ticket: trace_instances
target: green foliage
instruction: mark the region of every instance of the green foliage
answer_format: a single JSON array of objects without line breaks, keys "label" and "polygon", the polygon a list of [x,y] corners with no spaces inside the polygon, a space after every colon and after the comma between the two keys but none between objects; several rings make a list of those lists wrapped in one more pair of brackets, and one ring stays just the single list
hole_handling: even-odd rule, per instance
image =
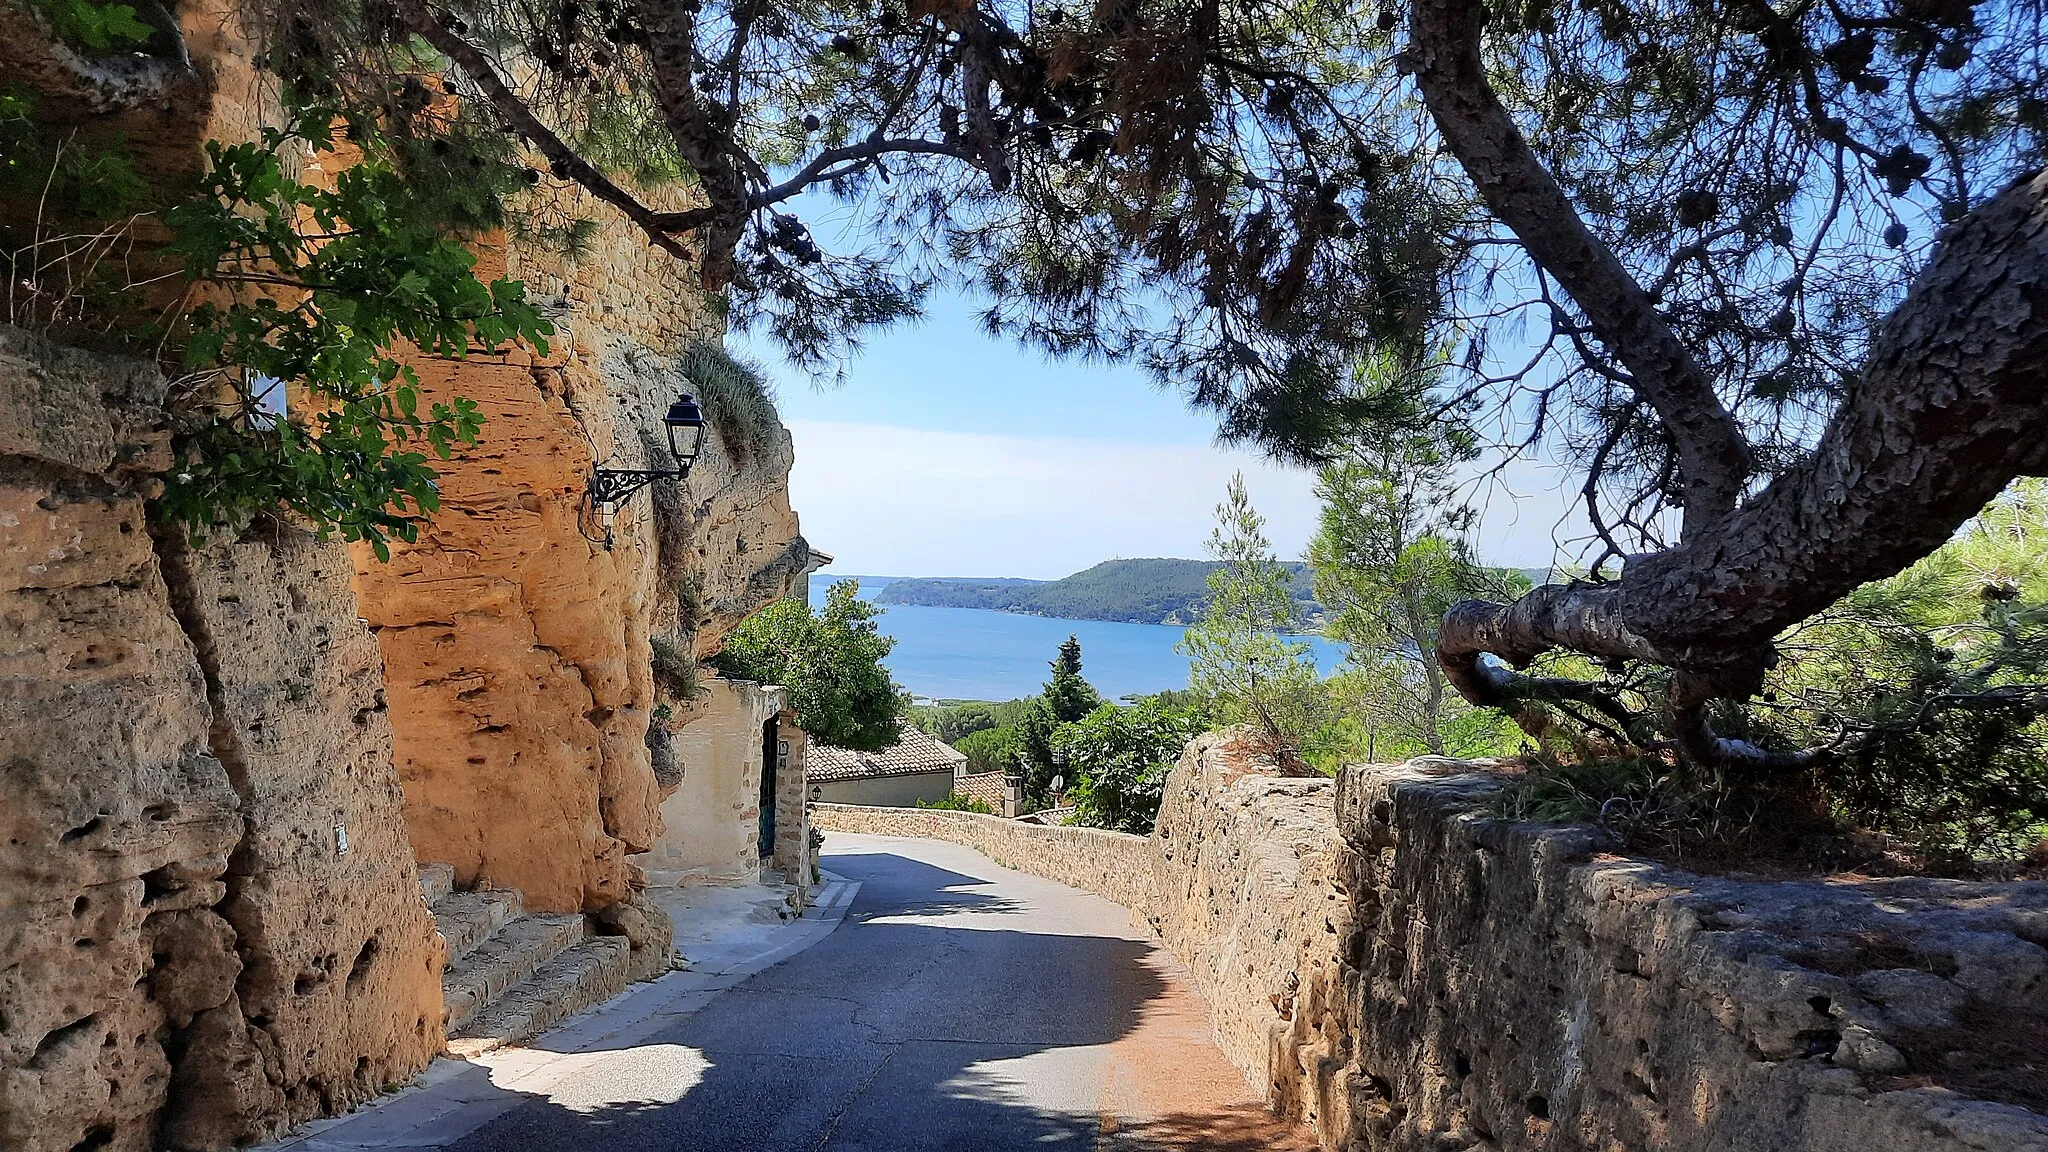
[{"label": "green foliage", "polygon": [[128,335],[101,305],[133,296],[127,254],[132,247],[131,220],[149,204],[149,187],[135,172],[125,140],[119,133],[66,131],[53,137],[39,121],[37,95],[0,83],[0,200],[11,206],[0,217],[0,297],[5,300],[4,322],[68,343],[125,345],[139,342],[149,334],[137,333],[129,340],[107,338]]},{"label": "green foliage", "polygon": [[815,613],[803,600],[784,597],[739,625],[713,663],[726,676],[784,686],[805,732],[825,745],[874,752],[898,740],[904,703],[882,662],[894,646],[894,639],[881,635],[875,620],[879,610],[859,597],[858,581],[841,580],[829,587],[826,604]]},{"label": "green foliage", "polygon": [[960,741],[967,736],[997,727],[998,722],[990,705],[984,702],[971,701],[953,705],[912,707],[907,717],[919,728],[946,743],[958,747]]},{"label": "green foliage", "polygon": [[1092,712],[1101,702],[1100,694],[1082,677],[1081,649],[1076,636],[1071,635],[1060,645],[1058,656],[1051,664],[1052,678],[1044,684],[1042,696],[1053,718],[1060,723],[1069,723],[1078,720]]},{"label": "green foliage", "polygon": [[1208,549],[1222,566],[1210,574],[1211,607],[1185,634],[1177,649],[1191,659],[1190,687],[1215,701],[1222,720],[1251,724],[1268,750],[1285,764],[1299,761],[1304,744],[1331,719],[1330,700],[1306,644],[1283,639],[1295,620],[1286,571],[1273,556],[1264,533],[1264,519],[1252,507],[1240,473],[1230,481],[1225,502],[1216,508],[1217,521]]},{"label": "green foliage", "polygon": [[[61,213],[66,219],[103,220],[135,210],[146,198],[148,187],[135,171],[124,138],[94,143],[70,137],[60,142],[51,140],[36,118],[40,102],[33,92],[0,86],[0,197],[17,204],[37,204],[47,213]],[[23,242],[7,235],[5,246],[10,253]]]},{"label": "green foliage", "polygon": [[[1435,420],[1362,428],[1345,446],[1343,458],[1321,469],[1316,491],[1322,503],[1318,531],[1308,548],[1318,597],[1332,610],[1325,634],[1350,648],[1340,682],[1333,686],[1360,727],[1366,760],[1410,748],[1431,754],[1473,754],[1477,749],[1449,738],[1453,725],[1492,748],[1492,724],[1459,723],[1470,709],[1449,685],[1435,658],[1440,622],[1453,603],[1470,598],[1513,600],[1529,587],[1520,573],[1484,568],[1473,559],[1464,538],[1474,514],[1457,496],[1457,469],[1477,457],[1476,438],[1455,413],[1440,413]],[[1437,387],[1438,367],[1414,368],[1383,354],[1365,357],[1359,371],[1361,385],[1383,393],[1405,395],[1420,411]]]},{"label": "green foliage", "polygon": [[949,741],[958,751],[967,756],[970,768],[975,772],[1000,771],[1011,774],[1019,774],[1020,762],[1024,747],[1019,729],[1014,726],[1003,726],[973,731],[955,741]]},{"label": "green foliage", "polygon": [[1787,659],[1774,673],[1757,711],[1763,734],[1797,746],[1842,741],[1845,751],[1820,769],[1816,783],[1843,820],[1903,838],[1933,859],[2021,856],[2048,834],[2048,588],[2048,481],[2023,479],[1988,507],[1948,544],[1891,579],[1867,585],[1780,640]]},{"label": "green foliage", "polygon": [[115,3],[98,3],[93,0],[26,0],[29,6],[42,14],[58,37],[69,45],[91,55],[106,55],[135,48],[148,43],[155,33],[154,29],[136,18],[136,9],[130,5]]},{"label": "green foliage", "polygon": [[771,449],[781,428],[771,385],[759,367],[731,355],[722,345],[706,341],[691,345],[682,355],[680,368],[705,408],[711,422],[731,457],[742,466]]},{"label": "green foliage", "polygon": [[995,810],[984,801],[968,797],[956,792],[942,799],[935,801],[916,800],[916,807],[920,809],[960,811],[988,815],[996,815]]},{"label": "green foliage", "polygon": [[1149,700],[1127,707],[1105,704],[1078,722],[1061,725],[1052,738],[1054,757],[1072,777],[1076,809],[1074,823],[1142,834],[1151,832],[1162,799],[1165,780],[1187,743],[1206,729],[1209,717],[1200,710],[1174,707]]},{"label": "green foliage", "polygon": [[[1209,602],[1207,577],[1217,566],[1214,562],[1184,559],[1124,559],[1107,561],[1054,581],[1014,579],[904,579],[893,581],[876,595],[879,603],[978,608],[1071,619],[1107,620],[1136,623],[1185,625],[1197,619]],[[1308,565],[1287,564],[1299,622],[1312,623],[1320,619],[1323,610],[1315,601]]]},{"label": "green foliage", "polygon": [[[1940,870],[1969,871],[1976,861],[2027,858],[2048,836],[2048,499],[2048,482],[2022,479],[1947,544],[1894,578],[1869,584],[1779,638],[1780,660],[1760,696],[1743,707],[1727,704],[1715,720],[1718,730],[1777,747],[1822,747],[1831,753],[1811,772],[1757,780],[1688,768],[1654,752],[1631,754],[1560,724],[1546,739],[1528,778],[1504,794],[1501,811],[1514,819],[1596,820],[1634,844],[1678,855],[1777,856],[1801,867],[1895,866],[1902,854]],[[1643,706],[1663,690],[1656,675],[1629,681],[1632,706]],[[1543,670],[1593,680],[1599,671],[1578,657],[1575,666]],[[1884,834],[1893,847],[1858,841],[1858,828]]]},{"label": "green foliage", "polygon": [[1042,696],[1032,699],[1015,725],[1025,805],[1029,808],[1049,807],[1057,798],[1053,783],[1061,774],[1054,758],[1053,737],[1061,723]]},{"label": "green foliage", "polygon": [[[437,356],[458,357],[523,339],[545,353],[552,328],[526,300],[520,282],[476,280],[473,256],[452,236],[446,206],[428,201],[391,165],[374,130],[352,122],[349,133],[365,149],[363,160],[338,172],[331,190],[299,182],[287,174],[282,155],[302,142],[318,152],[332,151],[336,109],[300,109],[287,130],[266,129],[260,142],[207,145],[210,167],[198,195],[171,209],[165,217],[189,279],[230,289],[228,303],[203,302],[183,318],[183,363],[193,381],[174,442],[179,456],[155,508],[199,539],[216,524],[263,513],[296,513],[321,533],[368,541],[380,559],[389,557],[389,539],[415,540],[418,520],[440,506],[429,454],[445,460],[456,445],[474,442],[482,418],[473,401],[456,398],[422,407],[416,374],[391,354],[402,342]],[[311,397],[311,413],[288,418],[277,413],[278,380]]]}]

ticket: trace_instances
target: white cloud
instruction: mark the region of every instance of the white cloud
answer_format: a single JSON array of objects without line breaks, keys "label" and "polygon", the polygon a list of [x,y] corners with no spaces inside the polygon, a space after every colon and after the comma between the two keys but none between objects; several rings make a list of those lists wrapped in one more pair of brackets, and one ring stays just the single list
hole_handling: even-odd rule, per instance
[{"label": "white cloud", "polygon": [[836,556],[835,571],[881,575],[1014,576],[1056,578],[1107,558],[1152,556],[1199,557],[1230,473],[1242,469],[1254,504],[1268,519],[1268,534],[1282,555],[1298,555],[1314,528],[1313,477],[1304,470],[1281,468],[1248,454],[1205,446],[943,432],[881,425],[793,421],[797,460],[791,479],[792,497],[809,541]]},{"label": "white cloud", "polygon": [[[1273,464],[1253,454],[1207,446],[932,431],[897,426],[792,420],[796,451],[791,494],[809,541],[835,556],[834,571],[878,575],[1014,576],[1053,579],[1108,558],[1158,556],[1199,557],[1230,473],[1242,469],[1254,505],[1268,519],[1268,533],[1281,557],[1299,557],[1314,530],[1317,507],[1310,472]],[[1511,469],[1504,486],[1477,493],[1486,508],[1478,540],[1482,554],[1496,562],[1529,565],[1547,563],[1564,502],[1552,474],[1529,464]]]}]

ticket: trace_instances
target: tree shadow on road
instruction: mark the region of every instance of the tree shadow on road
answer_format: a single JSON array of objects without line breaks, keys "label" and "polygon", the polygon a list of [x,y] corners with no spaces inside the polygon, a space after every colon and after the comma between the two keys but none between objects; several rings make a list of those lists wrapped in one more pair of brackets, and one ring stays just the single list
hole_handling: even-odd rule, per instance
[{"label": "tree shadow on road", "polygon": [[861,880],[863,888],[852,917],[857,920],[878,915],[901,916],[943,915],[950,913],[1022,913],[1027,907],[1022,901],[994,892],[997,882],[884,852],[846,852],[833,855],[834,870]]},{"label": "tree shadow on road", "polygon": [[982,889],[987,881],[914,860],[879,853],[835,857],[835,867],[865,884],[846,924],[792,961],[763,971],[662,1030],[643,1032],[631,1042],[585,1049],[586,1069],[545,1092],[528,1094],[453,1145],[460,1152],[759,1152],[828,1148],[838,1152],[1011,1152],[1208,1149],[1224,1152],[1313,1147],[1254,1104],[1230,1100],[1133,1122],[1111,1104],[1131,1066],[1112,1055],[1169,989],[1153,944],[1098,929],[1111,918],[1082,908],[1061,934],[1013,929],[979,914],[1023,912],[1022,903]]}]

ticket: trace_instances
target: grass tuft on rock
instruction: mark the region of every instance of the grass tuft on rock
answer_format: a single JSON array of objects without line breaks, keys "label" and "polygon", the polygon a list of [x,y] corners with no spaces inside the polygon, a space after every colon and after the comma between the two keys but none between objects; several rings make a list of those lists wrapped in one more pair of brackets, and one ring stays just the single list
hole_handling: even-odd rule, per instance
[{"label": "grass tuft on rock", "polygon": [[692,345],[682,353],[681,367],[729,454],[742,467],[767,452],[773,446],[780,424],[771,384],[758,366],[736,357],[719,344],[707,341]]}]

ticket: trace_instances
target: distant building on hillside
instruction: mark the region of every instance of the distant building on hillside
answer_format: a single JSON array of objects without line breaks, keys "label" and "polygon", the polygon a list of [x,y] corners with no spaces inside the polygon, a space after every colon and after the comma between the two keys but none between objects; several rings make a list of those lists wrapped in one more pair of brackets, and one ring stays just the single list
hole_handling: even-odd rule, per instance
[{"label": "distant building on hillside", "polygon": [[813,800],[826,803],[904,807],[943,800],[955,791],[957,782],[966,776],[967,757],[933,736],[906,724],[897,743],[875,752],[860,752],[814,744],[810,747],[807,774]]}]

